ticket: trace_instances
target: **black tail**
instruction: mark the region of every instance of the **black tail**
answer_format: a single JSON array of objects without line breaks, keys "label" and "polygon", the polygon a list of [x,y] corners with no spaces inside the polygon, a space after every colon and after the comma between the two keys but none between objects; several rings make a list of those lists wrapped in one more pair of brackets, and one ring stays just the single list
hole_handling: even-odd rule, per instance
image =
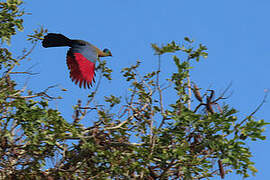
[{"label": "black tail", "polygon": [[67,46],[71,46],[72,44],[72,40],[68,38],[61,34],[52,33],[48,33],[50,34],[47,34],[44,38],[42,42],[43,47],[47,48],[48,47],[52,47]]}]

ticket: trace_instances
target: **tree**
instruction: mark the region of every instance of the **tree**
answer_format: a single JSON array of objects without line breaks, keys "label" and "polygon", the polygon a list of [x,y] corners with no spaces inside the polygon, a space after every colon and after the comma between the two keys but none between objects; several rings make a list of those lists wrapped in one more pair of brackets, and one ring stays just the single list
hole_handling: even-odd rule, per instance
[{"label": "tree", "polygon": [[[0,52],[0,67],[3,72],[0,81],[0,115],[1,121],[0,142],[0,175],[2,179],[106,179],[110,178],[121,179],[202,179],[217,176],[223,177],[234,170],[245,177],[249,176],[250,172],[254,174],[256,170],[251,159],[251,153],[246,143],[248,139],[255,140],[259,139],[264,140],[263,128],[267,123],[262,120],[255,120],[253,116],[263,103],[252,113],[244,119],[240,119],[235,115],[237,111],[228,105],[220,106],[220,102],[226,99],[225,94],[227,90],[216,99],[214,97],[215,89],[206,90],[203,96],[195,83],[191,81],[190,73],[191,63],[207,57],[207,48],[203,45],[198,45],[188,38],[184,39],[183,45],[173,42],[161,47],[155,44],[152,45],[158,65],[157,69],[145,74],[139,74],[140,62],[122,70],[123,76],[129,84],[129,93],[127,97],[123,98],[112,95],[104,97],[104,106],[93,105],[93,101],[98,91],[98,86],[88,97],[87,102],[78,101],[74,108],[73,122],[69,122],[64,119],[59,111],[50,107],[50,102],[56,98],[49,95],[49,91],[52,87],[35,93],[25,87],[18,89],[16,85],[22,85],[22,82],[15,82],[13,75],[32,74],[28,72],[17,72],[13,69],[21,64],[31,53],[47,31],[42,28],[36,30],[30,35],[28,40],[33,43],[33,47],[26,51],[18,58],[14,58],[6,43],[10,43],[11,37],[17,34],[17,30],[23,30],[23,21],[22,16],[26,13],[19,8],[22,2],[18,0],[9,0],[0,4],[1,9],[0,16],[0,32],[2,42]],[[160,79],[161,68],[160,61],[165,53],[174,53],[173,60],[178,70],[172,74],[168,80]],[[110,80],[111,69],[107,67],[105,61],[99,61],[100,78],[104,77]],[[163,96],[165,91],[175,95],[175,102],[168,105]],[[80,121],[85,118],[90,118],[94,125],[88,127]],[[48,159],[53,159],[56,163],[51,167],[46,163]],[[169,86],[162,86],[161,82]],[[91,116],[86,116],[87,112]]]}]

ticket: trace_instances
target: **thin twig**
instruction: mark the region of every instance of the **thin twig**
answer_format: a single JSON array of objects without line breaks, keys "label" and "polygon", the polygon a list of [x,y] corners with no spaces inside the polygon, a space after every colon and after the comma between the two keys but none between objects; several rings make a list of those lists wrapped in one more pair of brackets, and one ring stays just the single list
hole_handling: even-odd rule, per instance
[{"label": "thin twig", "polygon": [[264,97],[262,101],[253,112],[244,119],[238,124],[235,126],[235,130],[236,129],[241,126],[244,122],[250,118],[262,107],[265,102],[266,104],[266,100],[269,92],[265,92],[265,93]]},{"label": "thin twig", "polygon": [[[230,82],[230,83],[226,88],[217,99],[212,102],[213,103],[214,103],[222,99],[226,99],[230,97],[230,94],[228,97],[224,97],[225,94],[229,89],[232,85],[232,82]],[[210,91],[212,90],[208,90],[206,91]]]},{"label": "thin twig", "polygon": [[159,54],[158,56],[158,66],[157,75],[156,84],[158,91],[159,95],[159,99],[161,114],[165,113],[164,112],[162,96],[162,91],[160,87],[159,80],[160,82],[159,77],[159,76],[161,69],[161,58]]},{"label": "thin twig", "polygon": [[135,117],[133,116],[130,117],[126,120],[117,125],[118,126],[104,128],[104,130],[112,130],[122,128],[123,124],[124,125],[132,119]]},{"label": "thin twig", "polygon": [[[20,99],[26,99],[38,97],[46,97],[50,99],[60,99],[62,98],[53,97],[48,95],[47,92],[48,90],[55,87],[57,85],[52,85],[54,86],[50,86],[43,91],[35,94],[34,95],[22,96],[17,96],[18,92],[14,93],[17,95],[13,95],[7,96],[7,98]],[[18,91],[21,92],[21,91],[22,90]]]},{"label": "thin twig", "polygon": [[187,81],[188,85],[188,109],[191,110],[191,100],[192,92],[191,88],[190,73],[188,69]]},{"label": "thin twig", "polygon": [[23,74],[36,75],[40,73],[36,73],[26,72],[10,72],[10,74]]},{"label": "thin twig", "polygon": [[[17,63],[24,59],[31,54],[35,47],[36,47],[37,43],[34,43],[33,45],[28,52],[23,55],[22,57],[15,61],[17,62]],[[10,68],[6,71],[4,77],[8,76],[11,72],[15,66],[17,64],[15,63],[13,64],[12,64]]]}]

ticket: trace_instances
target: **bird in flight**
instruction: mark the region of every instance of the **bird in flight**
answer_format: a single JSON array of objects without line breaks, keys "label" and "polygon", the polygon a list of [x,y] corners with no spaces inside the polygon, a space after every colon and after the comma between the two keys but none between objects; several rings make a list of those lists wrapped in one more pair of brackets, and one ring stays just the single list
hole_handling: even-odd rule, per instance
[{"label": "bird in flight", "polygon": [[52,33],[48,33],[44,38],[42,42],[42,46],[46,48],[51,47],[55,47],[66,46],[70,47],[67,53],[66,61],[67,63],[68,68],[70,71],[70,77],[75,83],[75,84],[79,83],[79,87],[90,88],[91,85],[92,87],[92,82],[95,82],[94,78],[95,74],[95,64],[97,60],[98,57],[112,56],[112,55],[109,49],[104,49],[103,51],[99,49],[93,45],[88,42],[81,40],[72,40],[61,34]]}]

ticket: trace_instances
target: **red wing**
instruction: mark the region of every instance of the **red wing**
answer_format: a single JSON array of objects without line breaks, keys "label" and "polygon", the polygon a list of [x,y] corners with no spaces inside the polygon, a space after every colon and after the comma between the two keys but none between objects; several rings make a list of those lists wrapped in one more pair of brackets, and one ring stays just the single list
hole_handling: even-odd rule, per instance
[{"label": "red wing", "polygon": [[94,79],[95,71],[95,64],[89,60],[84,57],[81,53],[73,53],[69,51],[67,55],[67,64],[70,71],[70,77],[75,83],[76,85],[79,81],[79,86],[81,87],[83,83],[84,88],[92,86],[92,81],[96,82],[95,81]]}]

